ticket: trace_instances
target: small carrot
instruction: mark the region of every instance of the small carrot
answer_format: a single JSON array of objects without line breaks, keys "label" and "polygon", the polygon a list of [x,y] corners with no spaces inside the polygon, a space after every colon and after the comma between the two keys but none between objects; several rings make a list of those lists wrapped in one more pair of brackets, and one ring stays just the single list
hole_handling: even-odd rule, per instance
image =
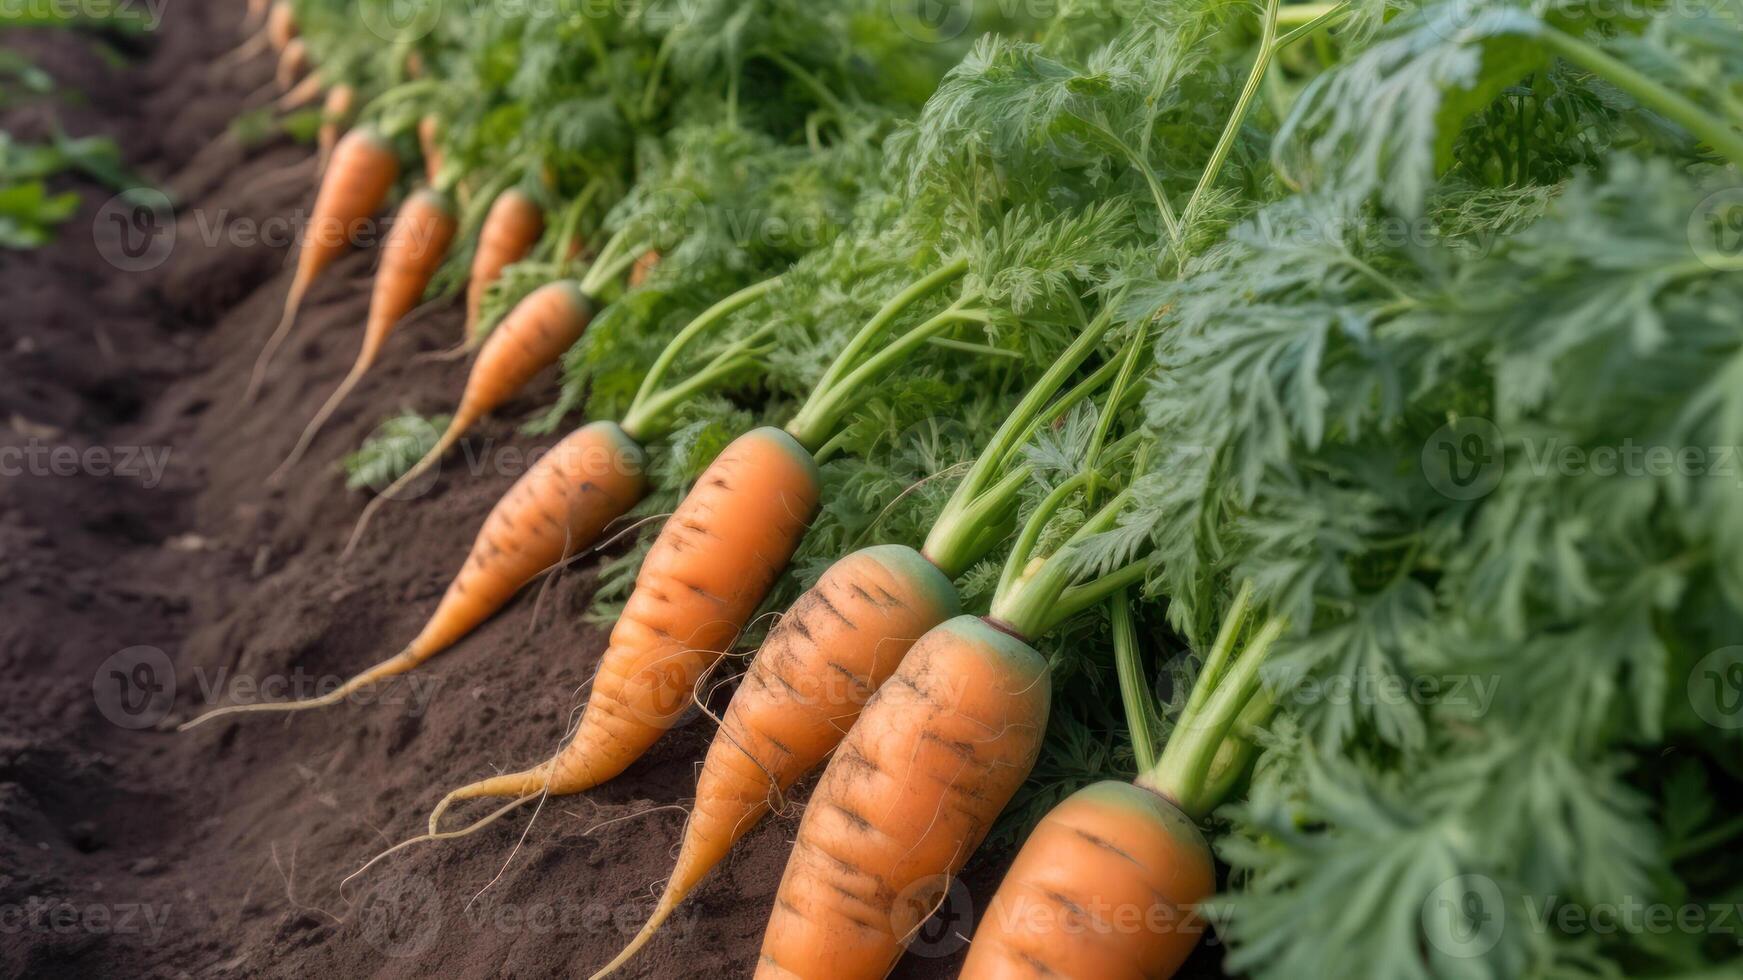
[{"label": "small carrot", "polygon": [[315,278],[348,248],[382,204],[398,177],[398,161],[390,146],[374,129],[360,128],[348,133],[335,147],[330,166],[324,176],[315,201],[281,319],[259,355],[242,400],[250,402],[263,382],[268,365],[288,334],[302,300]]},{"label": "small carrot", "polygon": [[656,250],[649,249],[637,258],[631,268],[626,278],[626,282],[629,288],[635,288],[641,285],[651,276],[661,259],[660,253]]},{"label": "small carrot", "polygon": [[245,16],[241,26],[244,33],[251,33],[258,29],[263,22],[268,10],[268,0],[247,0]]},{"label": "small carrot", "polygon": [[449,792],[430,817],[432,834],[448,806],[457,801],[490,796],[524,797],[541,792],[576,793],[615,777],[644,753],[690,706],[694,686],[732,643],[787,562],[818,506],[820,477],[811,454],[782,430],[765,426],[737,438],[711,463],[662,529],[642,565],[632,595],[613,630],[577,730],[566,747],[553,758],[526,770],[483,780]]},{"label": "small carrot", "polygon": [[302,710],[334,704],[366,686],[409,671],[453,645],[506,604],[526,584],[564,558],[594,543],[609,523],[630,509],[645,493],[645,458],[639,446],[613,422],[595,422],[576,430],[541,457],[492,508],[461,567],[425,626],[398,654],[357,675],[323,697],[300,701],[219,708],[181,726],[184,730],[217,717],[245,712]]},{"label": "small carrot", "polygon": [[274,101],[274,110],[281,112],[291,112],[305,107],[321,97],[323,92],[323,79],[321,73],[317,70],[309,73],[282,95]]},{"label": "small carrot", "polygon": [[295,447],[271,478],[276,480],[298,462],[322,427],[376,360],[390,333],[400,320],[416,306],[445,255],[457,227],[452,203],[443,194],[426,188],[408,197],[393,221],[382,247],[381,265],[376,278],[361,347],[351,370],[304,430]]},{"label": "small carrot", "polygon": [[949,578],[917,551],[902,545],[883,545],[860,550],[835,563],[793,606],[770,632],[733,697],[701,768],[696,794],[676,866],[649,920],[628,947],[594,977],[614,971],[641,949],[684,898],[800,777],[822,762],[853,725],[867,699],[891,675],[919,637],[959,612],[959,598]]},{"label": "small carrot", "polygon": [[281,49],[274,76],[274,83],[280,91],[288,93],[309,69],[309,58],[306,43],[300,38],[293,38]]},{"label": "small carrot", "polygon": [[321,113],[321,122],[317,135],[317,174],[324,174],[343,130],[349,125],[356,106],[356,90],[348,84],[340,84],[328,90]]},{"label": "small carrot", "polygon": [[593,305],[574,282],[565,280],[547,284],[525,297],[490,335],[474,363],[458,405],[446,430],[429,452],[408,471],[365,506],[340,557],[345,559],[355,549],[375,511],[387,500],[437,462],[478,420],[505,402],[541,370],[557,361],[581,336],[592,317]]},{"label": "small carrot", "polygon": [[433,186],[438,186],[438,177],[441,171],[444,157],[439,142],[441,131],[441,121],[434,115],[426,114],[419,119],[416,129],[420,151],[423,158],[427,181]]},{"label": "small carrot", "polygon": [[913,647],[887,683],[870,699],[808,801],[765,934],[756,976],[768,978],[883,978],[943,893],[950,876],[961,868],[1028,774],[1040,750],[1051,691],[1046,660],[1024,641],[978,617],[958,616],[929,631]]},{"label": "small carrot", "polygon": [[463,348],[470,351],[481,342],[476,333],[483,298],[489,287],[499,279],[505,267],[527,256],[545,229],[543,213],[530,196],[517,188],[511,187],[500,194],[493,203],[481,227],[471,266],[467,288]]},{"label": "small carrot", "polygon": [[264,31],[269,45],[276,52],[283,52],[298,34],[294,11],[287,0],[276,0],[269,9]]}]

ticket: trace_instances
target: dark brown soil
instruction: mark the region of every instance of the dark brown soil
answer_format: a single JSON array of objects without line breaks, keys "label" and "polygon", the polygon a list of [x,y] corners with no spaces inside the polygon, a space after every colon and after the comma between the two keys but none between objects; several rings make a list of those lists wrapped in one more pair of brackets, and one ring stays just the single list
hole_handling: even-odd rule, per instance
[{"label": "dark brown soil", "polygon": [[[285,243],[254,241],[251,230],[283,231],[309,201],[309,171],[274,182],[268,176],[309,162],[310,150],[283,140],[245,149],[223,133],[247,97],[271,77],[268,59],[218,67],[218,56],[236,42],[234,3],[184,0],[166,6],[164,27],[113,68],[83,35],[40,31],[0,33],[0,45],[23,52],[85,98],[53,103],[69,132],[114,134],[140,174],[177,195],[173,221],[124,230],[105,190],[73,179],[85,202],[51,247],[0,258],[0,547],[0,974],[37,977],[571,976],[602,965],[640,924],[668,870],[710,724],[704,719],[678,730],[610,786],[515,815],[467,839],[412,847],[341,890],[341,880],[379,850],[417,832],[443,791],[463,781],[544,758],[560,739],[603,645],[603,632],[582,622],[595,577],[587,564],[522,597],[456,649],[369,703],[174,733],[174,724],[235,693],[233,682],[288,683],[303,695],[392,653],[427,616],[490,506],[521,471],[513,455],[540,444],[515,430],[552,398],[552,378],[484,426],[426,496],[383,508],[362,550],[342,564],[337,554],[365,497],[344,489],[335,463],[394,409],[443,410],[461,387],[464,366],[414,358],[454,342],[461,315],[454,303],[422,311],[396,333],[379,367],[340,412],[283,491],[262,482],[355,356],[373,255],[353,253],[324,275],[259,402],[240,404],[249,368],[280,307],[289,277]],[[763,821],[624,976],[748,976],[797,818],[792,815]],[[986,854],[971,867],[942,927],[935,922],[897,972],[908,977],[951,975],[970,916],[996,882],[1003,858]],[[26,140],[49,131],[42,105],[0,111],[0,127]]]}]

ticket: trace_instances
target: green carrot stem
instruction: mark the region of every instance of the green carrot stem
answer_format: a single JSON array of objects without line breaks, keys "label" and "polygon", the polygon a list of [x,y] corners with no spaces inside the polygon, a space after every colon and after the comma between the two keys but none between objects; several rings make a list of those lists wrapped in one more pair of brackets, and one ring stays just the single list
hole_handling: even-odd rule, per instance
[{"label": "green carrot stem", "polygon": [[848,408],[864,395],[876,379],[893,368],[931,337],[959,323],[984,321],[985,312],[964,308],[971,297],[963,297],[944,310],[918,325],[868,358],[831,386],[814,390],[803,409],[790,421],[786,431],[813,452],[833,436]]},{"label": "green carrot stem", "polygon": [[1246,623],[1254,589],[1250,580],[1242,584],[1225,616],[1199,674],[1200,682],[1194,686],[1182,715],[1183,722],[1198,711],[1227,668],[1236,643]]},{"label": "green carrot stem", "polygon": [[1136,782],[1171,799],[1189,816],[1200,820],[1221,801],[1205,792],[1215,758],[1236,721],[1260,687],[1260,670],[1285,625],[1281,618],[1268,619],[1223,677],[1218,680],[1199,712],[1177,725],[1156,767],[1141,775]]},{"label": "green carrot stem", "polygon": [[1743,166],[1743,138],[1723,120],[1714,117],[1695,103],[1599,48],[1581,39],[1546,25],[1539,36],[1553,52],[1603,78],[1625,91],[1649,108],[1676,122],[1738,166]]},{"label": "green carrot stem", "polygon": [[1111,595],[1142,583],[1147,576],[1148,570],[1145,562],[1139,561],[1126,565],[1116,571],[1088,582],[1064,588],[1051,609],[1049,626],[1069,619],[1106,599]]},{"label": "green carrot stem", "polygon": [[637,409],[654,396],[676,358],[693,339],[732,313],[755,301],[780,285],[782,277],[776,276],[744,288],[720,300],[698,315],[672,338],[650,368],[629,407],[626,417],[637,414]]},{"label": "green carrot stem", "polygon": [[813,392],[812,399],[820,398],[820,393],[834,385],[858,360],[899,315],[914,303],[938,291],[968,271],[967,259],[958,259],[911,284],[886,302],[861,328],[848,343],[826,371]]},{"label": "green carrot stem", "polygon": [[1129,592],[1123,592],[1108,600],[1115,654],[1116,670],[1129,736],[1138,768],[1142,772],[1151,770],[1158,761],[1154,735],[1155,722],[1151,696],[1139,652],[1137,636],[1129,604]]},{"label": "green carrot stem", "polygon": [[1261,36],[1256,55],[1243,88],[1194,190],[1183,210],[1182,223],[1189,227],[1203,204],[1230,152],[1258,91],[1274,54],[1279,0],[1266,0],[1261,27]]}]

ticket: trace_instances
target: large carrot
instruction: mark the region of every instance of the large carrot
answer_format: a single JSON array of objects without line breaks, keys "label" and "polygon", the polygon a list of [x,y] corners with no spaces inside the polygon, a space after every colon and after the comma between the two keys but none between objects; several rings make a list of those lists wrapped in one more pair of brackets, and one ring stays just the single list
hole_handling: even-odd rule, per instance
[{"label": "large carrot", "polygon": [[243,401],[252,401],[264,379],[268,365],[288,335],[302,300],[315,278],[348,249],[372,216],[378,211],[398,177],[398,161],[390,145],[373,129],[358,127],[339,141],[318,191],[281,319],[256,360]]},{"label": "large carrot", "polygon": [[420,461],[365,506],[341,556],[346,558],[356,547],[376,510],[438,461],[476,423],[519,391],[535,374],[552,364],[579,339],[592,317],[594,306],[574,281],[562,280],[544,285],[527,296],[507,314],[483,346],[469,374],[461,399],[444,433]]},{"label": "large carrot", "polygon": [[693,687],[733,642],[789,559],[819,503],[819,476],[810,452],[783,431],[764,426],[734,440],[705,471],[665,525],[643,563],[632,594],[611,635],[576,733],[558,755],[529,769],[479,781],[449,793],[430,818],[433,833],[445,809],[454,801],[491,796],[525,797],[539,792],[576,793],[617,776],[663,735],[691,704]]},{"label": "large carrot", "polygon": [[535,201],[520,189],[511,187],[500,194],[492,204],[481,227],[470,270],[466,296],[466,314],[463,349],[472,350],[481,342],[476,333],[483,298],[490,285],[497,281],[507,266],[524,258],[537,242],[544,229],[543,213]]},{"label": "large carrot", "polygon": [[382,246],[381,264],[376,278],[361,347],[351,370],[304,430],[295,447],[273,476],[280,477],[300,459],[322,427],[376,360],[396,324],[416,306],[445,255],[455,231],[456,222],[452,203],[441,193],[424,188],[407,198],[397,215]]},{"label": "large carrot", "polygon": [[1258,629],[1238,660],[1232,650],[1244,624],[1250,586],[1237,597],[1159,760],[1151,760],[1147,736],[1133,741],[1143,772],[1133,784],[1102,782],[1085,788],[1055,807],[1033,831],[1005,876],[977,930],[962,976],[975,979],[1020,976],[1163,978],[1172,976],[1194,949],[1205,927],[1195,908],[1216,889],[1211,850],[1196,825],[1230,792],[1254,751],[1243,730],[1263,723],[1276,704],[1260,687],[1258,671],[1282,630],[1282,620],[1271,619]]},{"label": "large carrot", "polygon": [[576,430],[543,455],[492,508],[459,571],[421,632],[397,654],[356,676],[325,696],[304,701],[219,708],[181,726],[185,729],[217,717],[244,712],[299,710],[333,704],[368,685],[409,671],[448,648],[500,609],[517,591],[559,561],[594,542],[608,524],[629,510],[645,493],[645,458],[640,447],[613,422],[595,422]]},{"label": "large carrot", "polygon": [[888,682],[873,695],[808,801],[764,938],[757,973],[758,977],[880,978],[886,975],[912,936],[1028,774],[1039,752],[1049,710],[1050,688],[1046,661],[1029,644],[979,618],[961,615],[931,630],[916,644]]},{"label": "large carrot", "polygon": [[1170,976],[1189,955],[1204,927],[1192,908],[1215,892],[1216,879],[1209,847],[1196,826],[1176,805],[1153,792],[1127,783],[1103,781],[1078,791],[1054,808],[1030,834],[982,919],[961,974],[962,978],[1050,977],[1143,980]]}]

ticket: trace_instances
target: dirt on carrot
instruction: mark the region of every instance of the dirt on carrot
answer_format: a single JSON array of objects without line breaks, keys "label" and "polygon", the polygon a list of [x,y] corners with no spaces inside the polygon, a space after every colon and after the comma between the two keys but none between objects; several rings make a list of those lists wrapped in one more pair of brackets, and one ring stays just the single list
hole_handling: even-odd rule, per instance
[{"label": "dirt on carrot", "polygon": [[[174,735],[172,725],[231,698],[314,694],[419,630],[490,510],[541,450],[558,441],[516,435],[519,423],[551,402],[553,370],[482,422],[418,496],[386,507],[351,563],[334,564],[364,497],[344,490],[336,462],[398,410],[451,411],[468,366],[409,356],[451,346],[465,313],[459,300],[406,324],[284,490],[260,485],[283,451],[284,426],[309,418],[354,357],[377,253],[354,249],[328,269],[256,405],[242,412],[241,383],[280,310],[295,261],[274,231],[308,210],[308,185],[255,186],[261,177],[311,157],[314,148],[279,139],[248,147],[218,139],[247,95],[272,79],[273,58],[215,67],[244,11],[234,1],[194,0],[165,7],[162,31],[119,70],[76,34],[10,30],[0,40],[87,97],[57,110],[69,133],[112,133],[142,175],[179,193],[172,214],[146,215],[149,237],[122,241],[106,189],[69,178],[85,200],[56,243],[0,261],[0,376],[0,449],[25,469],[0,481],[0,788],[0,975],[41,977],[572,976],[624,945],[646,917],[672,861],[696,774],[715,727],[697,711],[606,788],[527,811],[465,840],[403,852],[340,894],[336,884],[372,854],[419,829],[452,776],[489,772],[548,756],[604,650],[605,633],[582,622],[597,568],[586,561],[525,589],[460,645],[368,702],[195,735]],[[797,824],[797,815],[764,817],[622,976],[749,975]],[[1007,856],[982,851],[895,977],[954,977],[972,920],[997,885]],[[25,140],[48,135],[44,115],[27,106],[0,109],[0,127]],[[724,686],[709,703],[718,714],[731,694]]]}]

